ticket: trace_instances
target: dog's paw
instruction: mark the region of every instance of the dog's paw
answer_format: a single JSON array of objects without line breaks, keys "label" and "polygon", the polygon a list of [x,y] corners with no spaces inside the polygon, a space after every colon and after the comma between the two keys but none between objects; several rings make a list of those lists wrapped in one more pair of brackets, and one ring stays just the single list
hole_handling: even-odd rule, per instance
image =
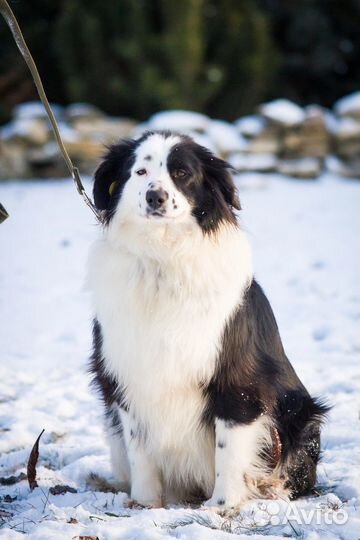
[{"label": "dog's paw", "polygon": [[203,502],[203,506],[207,509],[218,514],[221,514],[225,512],[230,509],[226,503],[226,502],[225,498],[221,497],[212,497],[204,503]]},{"label": "dog's paw", "polygon": [[144,503],[138,501],[134,499],[128,499],[128,501],[123,505],[126,507],[130,509],[151,509],[160,508],[163,506],[161,501],[156,501],[149,503],[144,502]]},{"label": "dog's paw", "polygon": [[226,499],[226,497],[218,496],[213,496],[208,500],[203,503],[203,507],[218,514],[223,515],[229,515],[236,514],[243,505],[247,502],[247,498],[240,498],[235,500],[231,499]]}]

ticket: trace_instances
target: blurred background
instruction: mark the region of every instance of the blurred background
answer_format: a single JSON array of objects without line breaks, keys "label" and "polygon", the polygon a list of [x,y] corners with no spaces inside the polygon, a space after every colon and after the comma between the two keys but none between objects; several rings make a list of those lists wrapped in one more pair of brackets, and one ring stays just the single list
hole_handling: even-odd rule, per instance
[{"label": "blurred background", "polygon": [[[11,4],[39,68],[50,101],[63,106],[79,102],[91,104],[99,110],[88,110],[88,118],[99,118],[100,111],[106,115],[131,119],[130,124],[118,125],[120,136],[131,134],[133,125],[147,120],[157,111],[177,109],[196,111],[213,118],[234,122],[240,117],[258,112],[259,104],[283,97],[302,107],[313,103],[330,110],[337,100],[360,89],[360,0],[181,0],[118,0],[110,2],[99,0],[13,0]],[[0,123],[9,127],[0,133],[3,146],[11,139],[23,137],[27,127],[6,125],[12,120],[23,120],[30,117],[30,109],[13,109],[20,103],[37,100],[37,93],[27,68],[22,60],[5,23],[0,20]],[[357,176],[360,168],[348,152],[340,148],[337,139],[351,136],[356,142],[360,136],[360,124],[335,125],[335,120],[317,110],[317,120],[309,123],[308,132],[325,125],[321,138],[326,140],[326,148],[315,151],[315,157],[333,154],[343,160],[329,165],[349,176]],[[81,141],[91,138],[92,145],[83,159],[81,150],[74,148],[80,127],[73,121],[85,116],[77,109],[62,117],[71,124],[62,126],[70,148],[85,171],[92,171],[91,157],[98,156],[96,142],[110,142],[116,128],[114,124],[106,129],[98,125],[97,137],[82,125]],[[50,159],[51,147],[44,155],[31,149],[28,166],[9,165],[2,176],[60,175],[59,167],[46,167]],[[290,149],[281,141],[271,153],[284,158],[301,157],[305,152],[298,152],[292,129]],[[248,126],[238,129],[239,136],[252,137],[255,129]],[[239,167],[255,168],[252,163],[240,158],[235,162]],[[11,161],[11,150],[2,150],[4,161]],[[310,176],[323,169],[313,162]],[[298,111],[297,122],[290,122],[292,128],[301,124]],[[204,129],[195,124],[195,131],[202,133]],[[267,148],[261,148],[261,154],[268,154]],[[32,117],[39,117],[32,108]],[[65,128],[76,128],[76,133]],[[61,118],[61,108],[56,111]]]},{"label": "blurred background", "polygon": [[[50,100],[63,104],[79,101],[89,101],[111,115],[124,115],[143,120],[157,110],[175,108],[198,110],[212,116],[232,120],[251,111],[260,102],[282,96],[301,104],[316,103],[330,107],[335,100],[360,86],[360,0],[354,0],[182,0],[117,0],[109,3],[98,0],[32,0],[28,2],[16,0],[12,5],[40,69]],[[0,25],[1,50],[0,65],[0,113],[2,122],[8,119],[13,106],[20,102],[38,98],[25,65],[21,62],[5,24]]]}]

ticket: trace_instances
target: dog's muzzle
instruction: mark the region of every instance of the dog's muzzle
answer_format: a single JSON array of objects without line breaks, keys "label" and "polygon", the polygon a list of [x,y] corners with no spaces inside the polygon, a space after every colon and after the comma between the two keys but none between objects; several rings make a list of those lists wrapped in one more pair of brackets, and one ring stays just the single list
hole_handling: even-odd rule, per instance
[{"label": "dog's muzzle", "polygon": [[167,201],[169,197],[168,192],[161,188],[155,190],[151,189],[146,192],[146,200],[148,208],[151,212],[163,212]]}]

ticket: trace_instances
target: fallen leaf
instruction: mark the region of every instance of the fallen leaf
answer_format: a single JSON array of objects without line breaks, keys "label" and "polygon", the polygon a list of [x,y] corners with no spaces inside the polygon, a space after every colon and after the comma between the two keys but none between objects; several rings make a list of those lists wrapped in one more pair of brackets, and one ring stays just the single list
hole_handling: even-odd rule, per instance
[{"label": "fallen leaf", "polygon": [[11,495],[7,494],[2,497],[0,497],[0,501],[3,502],[7,503],[11,503],[17,499],[17,496],[12,497]]},{"label": "fallen leaf", "polygon": [[66,485],[55,485],[55,486],[50,488],[49,490],[52,495],[55,495],[64,494],[68,492],[73,493],[77,493],[77,490],[74,488],[70,486]]},{"label": "fallen leaf", "polygon": [[23,473],[21,473],[16,476],[2,477],[0,477],[0,485],[12,485],[16,483],[26,479],[27,477],[27,475]]},{"label": "fallen leaf", "polygon": [[39,455],[39,442],[41,437],[45,430],[44,428],[36,440],[31,451],[28,462],[27,467],[27,475],[29,486],[31,491],[38,486],[36,479],[36,467]]}]

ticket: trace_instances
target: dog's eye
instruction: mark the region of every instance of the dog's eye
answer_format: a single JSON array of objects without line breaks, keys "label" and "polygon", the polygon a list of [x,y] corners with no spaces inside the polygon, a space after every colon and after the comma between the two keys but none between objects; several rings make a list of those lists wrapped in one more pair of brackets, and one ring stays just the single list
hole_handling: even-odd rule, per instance
[{"label": "dog's eye", "polygon": [[147,174],[147,170],[144,168],[140,168],[142,169],[138,169],[136,172],[137,175],[142,176]]},{"label": "dog's eye", "polygon": [[178,169],[173,172],[173,177],[176,178],[183,178],[187,176],[189,174],[183,169]]}]

